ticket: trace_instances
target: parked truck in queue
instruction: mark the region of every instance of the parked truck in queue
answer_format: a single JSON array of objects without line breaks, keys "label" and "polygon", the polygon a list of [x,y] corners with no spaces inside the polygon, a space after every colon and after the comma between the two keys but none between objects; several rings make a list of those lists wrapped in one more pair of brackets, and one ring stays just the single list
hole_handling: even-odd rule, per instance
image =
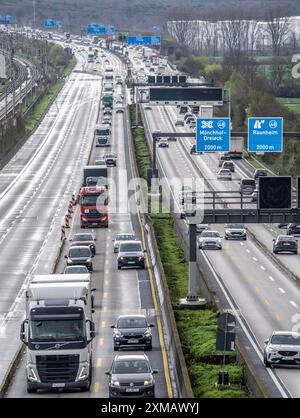
[{"label": "parked truck in queue", "polygon": [[53,275],[43,275],[35,276],[28,286],[26,292],[26,318],[21,326],[20,335],[22,342],[27,346],[26,372],[27,376],[27,393],[35,392],[39,389],[74,389],[89,390],[91,383],[93,340],[95,336],[95,326],[92,319],[92,294],[90,274],[55,274]]}]

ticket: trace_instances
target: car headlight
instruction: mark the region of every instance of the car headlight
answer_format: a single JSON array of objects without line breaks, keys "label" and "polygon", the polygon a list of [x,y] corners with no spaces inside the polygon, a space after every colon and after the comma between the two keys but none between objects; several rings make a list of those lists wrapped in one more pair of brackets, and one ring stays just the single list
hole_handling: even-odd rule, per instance
[{"label": "car headlight", "polygon": [[144,382],[144,386],[148,386],[152,385],[153,382],[150,380],[145,380]]},{"label": "car headlight", "polygon": [[89,209],[85,209],[84,212],[86,214],[90,213],[89,212]]},{"label": "car headlight", "polygon": [[139,257],[139,261],[141,261],[145,258],[142,256],[141,256]]},{"label": "car headlight", "polygon": [[91,263],[92,262],[91,258],[88,258],[86,261],[87,263]]},{"label": "car headlight", "polygon": [[273,352],[273,353],[277,352],[277,349],[270,347],[268,347],[267,350],[267,352]]},{"label": "car headlight", "polygon": [[28,379],[32,382],[38,382],[38,378],[36,374],[34,369],[33,368],[29,366],[28,369]]},{"label": "car headlight", "polygon": [[218,239],[218,243],[221,244],[221,239]]},{"label": "car headlight", "polygon": [[120,387],[120,382],[117,380],[112,380],[111,384],[113,385],[111,386]]},{"label": "car headlight", "polygon": [[150,331],[148,329],[144,334],[144,336],[149,337],[152,335]]},{"label": "car headlight", "polygon": [[115,331],[114,336],[118,338],[122,337],[122,336],[121,332],[117,331]]},{"label": "car headlight", "polygon": [[84,362],[80,372],[78,380],[82,380],[87,378],[89,374],[89,364],[88,362]]},{"label": "car headlight", "polygon": [[123,261],[124,259],[124,257],[119,257],[119,260]]}]

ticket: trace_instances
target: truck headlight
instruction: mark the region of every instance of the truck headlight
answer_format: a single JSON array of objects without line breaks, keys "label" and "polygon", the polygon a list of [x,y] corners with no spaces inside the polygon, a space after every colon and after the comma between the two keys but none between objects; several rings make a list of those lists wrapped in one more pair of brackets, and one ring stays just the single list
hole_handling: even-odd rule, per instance
[{"label": "truck headlight", "polygon": [[85,209],[84,212],[85,214],[89,214],[89,209]]},{"label": "truck headlight", "polygon": [[89,364],[88,362],[84,362],[79,375],[78,380],[82,380],[87,378],[89,374]]},{"label": "truck headlight", "polygon": [[30,366],[28,366],[28,380],[30,380],[32,382],[38,382],[38,378],[36,374],[34,369]]}]

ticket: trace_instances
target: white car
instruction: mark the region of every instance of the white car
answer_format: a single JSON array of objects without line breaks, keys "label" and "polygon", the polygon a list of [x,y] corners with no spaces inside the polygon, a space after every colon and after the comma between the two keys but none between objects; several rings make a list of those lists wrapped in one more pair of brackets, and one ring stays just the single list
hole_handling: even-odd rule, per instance
[{"label": "white car", "polygon": [[300,334],[295,332],[287,331],[274,331],[269,339],[264,341],[265,345],[264,352],[264,363],[267,368],[280,364],[285,365],[300,365]]},{"label": "white car", "polygon": [[169,147],[169,143],[167,139],[163,138],[161,139],[160,140],[158,144],[158,147],[162,147],[167,148]]},{"label": "white car", "polygon": [[198,248],[203,250],[206,249],[217,249],[221,250],[222,248],[222,242],[220,234],[218,231],[203,231],[199,237],[198,238]]},{"label": "white car", "polygon": [[218,172],[217,177],[217,179],[222,180],[230,180],[231,182],[232,178],[232,175],[230,170],[228,169],[222,169]]},{"label": "white car", "polygon": [[129,241],[133,241],[136,239],[134,233],[121,233],[116,236],[115,240],[113,240],[114,246],[114,253],[118,253],[119,247],[121,242]]},{"label": "white car", "polygon": [[105,167],[106,169],[107,165],[106,160],[104,159],[99,159],[95,161],[95,165],[103,167]]}]

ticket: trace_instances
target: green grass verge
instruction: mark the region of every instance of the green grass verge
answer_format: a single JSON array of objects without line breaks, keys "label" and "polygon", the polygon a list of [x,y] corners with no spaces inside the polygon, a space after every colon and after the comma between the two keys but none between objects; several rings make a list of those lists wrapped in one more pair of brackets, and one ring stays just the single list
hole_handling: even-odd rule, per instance
[{"label": "green grass verge", "polygon": [[300,113],[300,98],[286,98],[278,97],[277,100],[291,111],[295,113]]},{"label": "green grass verge", "polygon": [[[32,132],[35,128],[40,122],[52,101],[56,96],[60,90],[64,82],[62,79],[59,79],[53,86],[48,93],[44,95],[42,99],[35,109],[27,118],[25,122],[25,128],[27,133]],[[66,78],[70,74],[75,66],[77,61],[75,57],[73,57],[68,65],[65,69],[63,74]]]},{"label": "green grass verge", "polygon": [[[151,215],[162,262],[167,279],[172,303],[183,350],[185,356],[194,394],[198,398],[246,398],[250,396],[245,386],[243,367],[237,365],[235,353],[227,353],[225,370],[229,372],[231,385],[223,388],[217,388],[215,384],[218,378],[218,373],[221,369],[222,356],[215,350],[218,312],[212,309],[198,311],[180,310],[178,306],[179,298],[188,293],[188,265],[173,226],[173,217],[169,214]],[[143,128],[132,128],[136,159],[140,176],[146,179],[147,169],[152,163]],[[131,126],[136,126],[135,106],[130,107]],[[138,119],[138,125],[141,126],[140,113]]]}]

